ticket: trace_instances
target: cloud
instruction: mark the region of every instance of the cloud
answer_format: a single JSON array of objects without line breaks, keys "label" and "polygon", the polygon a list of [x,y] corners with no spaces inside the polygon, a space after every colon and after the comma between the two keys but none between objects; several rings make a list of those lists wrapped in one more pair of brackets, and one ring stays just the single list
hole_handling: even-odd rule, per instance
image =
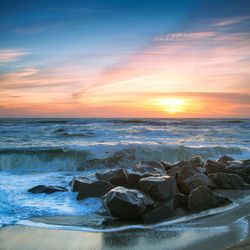
[{"label": "cloud", "polygon": [[29,54],[29,52],[23,50],[17,49],[0,49],[0,63],[4,63],[17,61],[21,59],[19,58],[25,55]]},{"label": "cloud", "polygon": [[242,16],[240,17],[235,17],[227,19],[224,20],[216,23],[215,26],[224,26],[238,23],[248,19],[250,19],[250,16]]},{"label": "cloud", "polygon": [[191,33],[171,33],[158,36],[154,37],[153,40],[154,41],[171,41],[176,40],[193,39],[197,39],[211,37],[213,37],[217,34],[214,32],[195,32]]}]

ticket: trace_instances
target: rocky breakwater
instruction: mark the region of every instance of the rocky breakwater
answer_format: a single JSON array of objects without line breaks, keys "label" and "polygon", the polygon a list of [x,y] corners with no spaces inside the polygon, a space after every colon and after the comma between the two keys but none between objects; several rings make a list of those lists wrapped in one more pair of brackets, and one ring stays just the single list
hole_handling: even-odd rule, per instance
[{"label": "rocky breakwater", "polygon": [[226,156],[221,157],[216,161],[209,160],[205,161],[199,156],[195,156],[187,161],[182,161],[172,164],[161,161],[141,161],[130,171],[121,168],[103,172],[99,172],[95,174],[96,179],[90,179],[84,176],[74,177],[70,183],[72,192],[78,192],[77,199],[79,200],[91,197],[101,197],[104,204],[102,214],[118,220],[133,221],[138,220],[142,223],[149,224],[156,223],[170,218],[176,216],[180,216],[198,212],[230,204],[231,202],[228,198],[213,192],[217,189],[250,189],[250,160],[237,161],[230,157]]}]

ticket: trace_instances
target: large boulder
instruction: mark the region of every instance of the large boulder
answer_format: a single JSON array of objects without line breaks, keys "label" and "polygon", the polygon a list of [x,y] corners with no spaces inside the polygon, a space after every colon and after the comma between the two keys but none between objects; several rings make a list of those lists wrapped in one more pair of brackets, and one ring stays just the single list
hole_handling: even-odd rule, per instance
[{"label": "large boulder", "polygon": [[196,156],[192,157],[189,161],[189,165],[193,167],[203,167],[204,161],[201,156]]},{"label": "large boulder", "polygon": [[215,161],[218,163],[224,164],[228,164],[230,161],[234,161],[234,158],[231,157],[226,155],[224,155],[220,157]]},{"label": "large boulder", "polygon": [[175,209],[179,208],[183,208],[186,209],[187,203],[187,196],[184,194],[181,193],[177,194],[174,198],[174,207]]},{"label": "large boulder", "polygon": [[177,182],[178,186],[179,185],[186,179],[190,177],[195,175],[196,174],[200,174],[201,172],[201,170],[199,168],[193,167],[189,165],[183,167],[182,168],[179,173],[178,173],[176,178]]},{"label": "large boulder", "polygon": [[210,174],[208,175],[211,180],[215,183],[218,188],[223,189],[243,189],[250,188],[250,185],[245,183],[245,181],[240,176],[235,174],[219,173],[213,173],[215,174]]},{"label": "large boulder", "polygon": [[37,186],[36,186],[28,190],[28,192],[30,192],[34,194],[41,193],[51,194],[57,192],[64,192],[69,190],[65,187],[59,186],[51,186],[39,185]]},{"label": "large boulder", "polygon": [[156,175],[163,176],[167,175],[165,168],[161,162],[157,161],[139,161],[139,163],[131,170],[134,172],[149,176]]},{"label": "large boulder", "polygon": [[232,161],[226,166],[226,170],[231,173],[236,174],[240,176],[249,184],[250,184],[250,160],[245,160],[241,161]]},{"label": "large boulder", "polygon": [[111,216],[113,216],[122,219],[136,219],[141,218],[144,213],[153,208],[154,202],[150,197],[138,190],[134,189],[129,189],[124,187],[118,186],[109,191],[103,198],[103,201]]},{"label": "large boulder", "polygon": [[216,186],[212,180],[206,175],[202,174],[196,174],[193,176],[189,177],[183,181],[183,182],[179,184],[179,189],[180,187],[181,192],[188,195],[191,191],[197,188],[197,187],[204,186],[212,188],[216,188]]},{"label": "large boulder", "polygon": [[176,175],[180,172],[183,167],[188,166],[189,166],[189,161],[181,161],[177,162],[173,164],[172,165],[167,171],[167,173],[168,175],[176,177]]},{"label": "large boulder", "polygon": [[162,176],[160,177],[150,177],[144,178],[139,181],[139,189],[151,196],[152,198],[156,200],[163,201],[168,199],[178,194],[179,192],[176,182],[175,178],[170,176]]},{"label": "large boulder", "polygon": [[117,186],[122,186],[127,187],[128,185],[128,174],[126,170],[119,168],[121,169],[117,169],[113,170],[103,173],[96,173],[96,176],[98,180],[101,180],[109,182],[114,185]]},{"label": "large boulder", "polygon": [[[91,180],[87,178],[83,178],[85,179],[77,179],[78,191],[77,200],[81,200],[90,197],[100,197],[104,195],[110,191],[110,190],[115,186],[110,183],[105,181],[99,181]],[[71,185],[74,185],[74,181],[73,184]]]},{"label": "large boulder", "polygon": [[209,160],[207,160],[204,165],[205,169],[206,169],[206,173],[209,174],[221,172],[224,173],[222,172],[226,173],[227,171],[224,166],[220,163]]},{"label": "large boulder", "polygon": [[74,178],[70,181],[71,189],[72,192],[78,192],[79,190],[79,185],[82,181],[86,180],[90,180],[86,177],[84,176],[78,176],[80,177],[74,176],[76,177],[72,177]]},{"label": "large boulder", "polygon": [[192,212],[199,212],[213,208],[229,204],[231,201],[227,198],[223,196],[219,195],[215,193],[210,189],[207,187],[203,186],[195,189],[191,192],[188,198],[188,201],[187,206],[189,211]]},{"label": "large boulder", "polygon": [[173,200],[171,200],[163,204],[161,204],[143,215],[143,220],[145,224],[150,224],[157,223],[168,218],[175,216],[174,204]]}]

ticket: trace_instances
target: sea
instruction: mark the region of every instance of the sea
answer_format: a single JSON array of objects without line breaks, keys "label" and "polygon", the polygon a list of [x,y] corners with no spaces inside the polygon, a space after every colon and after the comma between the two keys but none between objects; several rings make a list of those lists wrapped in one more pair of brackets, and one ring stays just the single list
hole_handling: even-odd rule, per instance
[{"label": "sea", "polygon": [[18,224],[33,216],[76,216],[90,214],[99,210],[102,205],[101,200],[97,198],[90,198],[80,201],[76,200],[76,193],[68,192],[58,192],[50,195],[44,194],[33,194],[26,191],[37,185],[58,185],[70,188],[69,183],[74,176],[85,175],[95,179],[94,172],[121,167],[129,170],[140,160],[158,160],[172,163],[182,160],[187,160],[196,155],[200,155],[205,160],[210,159],[214,160],[223,155],[228,155],[238,160],[250,158],[250,119],[93,119],[81,118],[69,119],[61,118],[54,119],[40,118],[33,119],[0,119],[0,226]]}]

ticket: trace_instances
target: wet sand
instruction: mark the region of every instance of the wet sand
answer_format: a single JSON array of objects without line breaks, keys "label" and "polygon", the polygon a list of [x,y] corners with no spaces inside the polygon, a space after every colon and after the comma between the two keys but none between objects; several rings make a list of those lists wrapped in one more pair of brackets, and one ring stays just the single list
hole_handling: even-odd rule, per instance
[{"label": "wet sand", "polygon": [[[19,225],[7,226],[0,228],[0,249],[9,250],[18,249],[22,250],[37,249],[37,250],[44,249],[62,250],[67,249],[141,249],[145,250],[148,249],[185,249],[189,250],[198,249],[209,250],[229,248],[234,250],[239,249],[249,249],[249,231],[250,219],[249,215],[250,207],[250,202],[246,196],[250,193],[249,189],[240,191],[217,191],[234,199],[244,198],[244,202],[239,206],[227,211],[186,222],[179,223],[172,225],[153,228],[144,228],[130,229],[112,232],[93,232],[53,229],[49,229]],[[37,223],[41,222],[49,224],[53,224],[60,220],[62,221],[62,217],[41,217],[40,222],[37,216],[36,218],[31,219]],[[80,217],[65,218],[67,225],[73,225],[81,222]],[[247,238],[245,242],[243,240]]]}]

